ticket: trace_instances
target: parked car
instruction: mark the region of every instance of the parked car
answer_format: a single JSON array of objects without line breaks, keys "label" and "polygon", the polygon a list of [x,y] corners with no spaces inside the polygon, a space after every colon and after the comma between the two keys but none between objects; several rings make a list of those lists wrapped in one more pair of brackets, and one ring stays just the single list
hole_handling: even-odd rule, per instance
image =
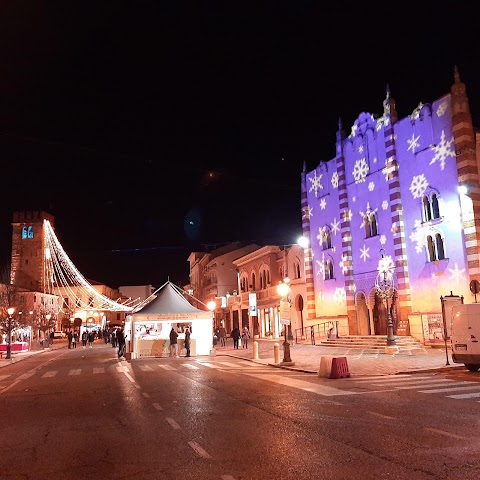
[{"label": "parked car", "polygon": [[65,338],[66,334],[64,332],[60,331],[55,331],[54,333],[54,337],[52,338],[57,339],[61,339]]}]

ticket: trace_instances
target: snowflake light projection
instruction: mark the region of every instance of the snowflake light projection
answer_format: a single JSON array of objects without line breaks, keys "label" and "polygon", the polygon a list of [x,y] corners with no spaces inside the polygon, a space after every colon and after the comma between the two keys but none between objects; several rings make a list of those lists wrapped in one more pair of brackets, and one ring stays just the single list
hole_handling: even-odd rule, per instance
[{"label": "snowflake light projection", "polygon": [[313,207],[308,206],[303,209],[303,217],[301,218],[306,218],[310,219],[312,217],[313,213]]},{"label": "snowflake light projection", "polygon": [[370,258],[369,251],[369,247],[367,247],[364,245],[363,244],[363,248],[360,249],[360,259],[361,257],[364,261],[365,262],[367,258]]},{"label": "snowflake light projection", "polygon": [[383,210],[387,210],[388,208],[388,201],[386,200],[385,199],[382,203],[382,208]]},{"label": "snowflake light projection", "polygon": [[419,134],[416,138],[414,134],[412,134],[412,138],[411,139],[407,139],[407,144],[408,142],[409,146],[407,149],[407,151],[412,151],[412,153],[415,153],[416,149],[418,149],[420,145],[420,144],[418,141],[420,137],[420,135]]},{"label": "snowflake light projection", "polygon": [[425,245],[425,229],[422,225],[421,221],[417,219],[414,223],[414,227],[409,237],[412,242],[415,243],[415,249],[416,253],[421,253]]},{"label": "snowflake light projection", "polygon": [[389,161],[389,159],[388,158],[385,162],[385,166],[382,170],[382,172],[385,176],[385,181],[388,182],[389,178],[391,178],[392,175],[395,169],[395,167],[393,164],[389,166],[388,167]]},{"label": "snowflake light projection", "polygon": [[445,113],[447,109],[448,105],[446,101],[439,104],[439,105],[437,109],[436,113],[438,117],[442,117]]},{"label": "snowflake light projection", "polygon": [[317,266],[317,275],[322,277],[323,279],[324,275],[324,262],[322,261],[316,260]]},{"label": "snowflake light projection", "polygon": [[322,210],[325,210],[326,206],[327,203],[325,198],[322,198],[320,201],[320,206]]},{"label": "snowflake light projection", "polygon": [[451,273],[451,277],[452,282],[455,282],[455,284],[459,284],[460,282],[465,280],[465,269],[459,269],[458,265],[456,262],[455,265],[453,269],[448,269]]},{"label": "snowflake light projection", "polygon": [[331,181],[333,188],[338,188],[339,177],[337,172],[335,170],[332,175]]},{"label": "snowflake light projection", "polygon": [[375,183],[372,181],[371,182],[370,181],[368,185],[368,189],[371,193],[373,191],[375,187]]},{"label": "snowflake light projection", "polygon": [[335,304],[340,305],[345,305],[346,303],[346,292],[344,287],[340,287],[335,289],[335,292],[333,296],[333,300]]},{"label": "snowflake light projection", "polygon": [[381,235],[380,238],[380,243],[381,245],[385,245],[386,241],[386,237],[385,235]]},{"label": "snowflake light projection", "polygon": [[365,158],[358,160],[355,163],[354,168],[352,173],[355,180],[355,183],[359,183],[364,182],[369,171],[369,168]]},{"label": "snowflake light projection", "polygon": [[316,198],[318,195],[318,191],[324,187],[321,184],[321,179],[323,175],[324,174],[320,174],[318,177],[315,169],[314,174],[314,175],[308,178],[311,183],[311,188],[310,186],[309,192],[314,191]]},{"label": "snowflake light projection", "polygon": [[335,235],[340,232],[340,221],[337,221],[335,217],[333,221],[331,224],[331,232],[335,234]]},{"label": "snowflake light projection", "polygon": [[326,228],[324,227],[320,227],[318,231],[318,233],[316,237],[320,246],[322,245],[322,243],[326,237]]},{"label": "snowflake light projection", "polygon": [[453,135],[449,141],[445,141],[445,132],[443,129],[442,131],[440,143],[431,147],[434,152],[434,156],[428,165],[431,165],[438,161],[440,165],[440,169],[444,171],[446,159],[449,157],[455,158],[455,151],[451,148],[454,141]]},{"label": "snowflake light projection", "polygon": [[364,146],[362,145],[360,145],[358,149],[358,151],[361,155],[362,154],[364,150]]},{"label": "snowflake light projection", "polygon": [[423,174],[420,175],[417,175],[412,178],[412,180],[411,184],[409,188],[412,194],[413,198],[421,198],[429,185],[428,182]]}]

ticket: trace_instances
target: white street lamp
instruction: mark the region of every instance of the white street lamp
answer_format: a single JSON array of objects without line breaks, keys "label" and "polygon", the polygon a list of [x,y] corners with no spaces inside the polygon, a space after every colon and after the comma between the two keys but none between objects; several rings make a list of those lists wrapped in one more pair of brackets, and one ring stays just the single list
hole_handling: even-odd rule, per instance
[{"label": "white street lamp", "polygon": [[389,305],[389,298],[393,298],[395,290],[394,281],[394,271],[395,267],[391,258],[392,257],[386,257],[384,248],[380,248],[381,257],[378,264],[378,273],[375,284],[376,289],[380,297],[385,300],[387,316],[387,340],[386,353],[396,353],[398,349],[393,329],[393,321]]}]

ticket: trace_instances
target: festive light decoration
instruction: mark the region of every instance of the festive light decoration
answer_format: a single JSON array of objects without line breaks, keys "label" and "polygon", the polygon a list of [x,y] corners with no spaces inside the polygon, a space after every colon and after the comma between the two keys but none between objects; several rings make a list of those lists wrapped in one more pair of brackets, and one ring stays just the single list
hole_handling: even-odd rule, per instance
[{"label": "festive light decoration", "polygon": [[44,220],[44,239],[45,250],[44,252],[44,293],[54,295],[63,299],[68,298],[70,305],[74,305],[77,310],[100,311],[116,311],[131,312],[135,306],[134,304],[139,302],[129,299],[123,303],[119,303],[107,297],[99,292],[89,283],[75,266],[66,253],[58,240],[50,223],[48,220]]}]

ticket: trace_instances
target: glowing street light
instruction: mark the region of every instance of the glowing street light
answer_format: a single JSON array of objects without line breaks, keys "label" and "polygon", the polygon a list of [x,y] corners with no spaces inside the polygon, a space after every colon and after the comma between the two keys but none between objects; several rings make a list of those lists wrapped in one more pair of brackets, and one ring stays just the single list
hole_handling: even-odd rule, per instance
[{"label": "glowing street light", "polygon": [[386,353],[396,353],[398,349],[393,329],[393,321],[390,309],[389,308],[389,298],[393,298],[395,290],[394,281],[394,271],[395,267],[391,258],[385,255],[385,251],[382,247],[380,250],[381,257],[378,264],[378,273],[375,284],[376,289],[380,297],[385,300],[387,316],[387,340]]},{"label": "glowing street light", "polygon": [[279,283],[277,287],[277,292],[281,297],[280,320],[283,325],[284,335],[284,341],[283,345],[284,357],[282,363],[284,365],[293,365],[290,354],[290,345],[287,338],[287,328],[290,323],[290,317],[288,296],[290,292],[290,287],[286,281],[284,281]]}]

